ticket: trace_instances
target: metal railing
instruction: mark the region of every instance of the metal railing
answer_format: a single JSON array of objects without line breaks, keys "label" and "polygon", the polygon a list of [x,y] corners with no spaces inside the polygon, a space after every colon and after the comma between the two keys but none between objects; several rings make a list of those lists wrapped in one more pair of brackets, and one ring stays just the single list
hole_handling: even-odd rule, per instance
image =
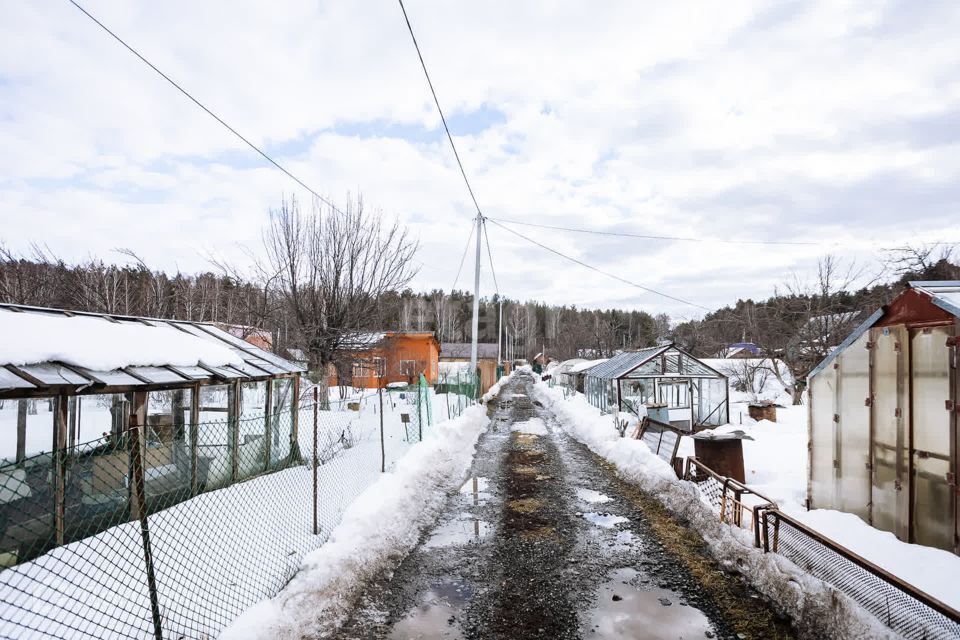
[{"label": "metal railing", "polygon": [[894,631],[911,640],[924,640],[960,638],[960,612],[903,580],[779,510],[776,503],[737,480],[717,474],[694,457],[686,459],[685,479],[692,481],[718,514],[722,522],[753,531],[755,545],[765,551],[783,556],[808,573],[824,581],[849,597]]}]

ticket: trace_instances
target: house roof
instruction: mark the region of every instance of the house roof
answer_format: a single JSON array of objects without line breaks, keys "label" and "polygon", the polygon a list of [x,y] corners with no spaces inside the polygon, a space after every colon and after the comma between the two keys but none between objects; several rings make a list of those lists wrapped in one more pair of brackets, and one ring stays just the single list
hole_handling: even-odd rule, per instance
[{"label": "house roof", "polygon": [[900,294],[891,305],[878,309],[855,329],[808,374],[808,378],[817,375],[841,353],[867,331],[882,319],[890,306],[895,306],[896,301],[910,294],[910,290],[917,291],[929,297],[932,304],[955,317],[960,318],[960,281],[912,281],[908,283],[910,289]]},{"label": "house roof", "polygon": [[436,341],[435,333],[431,331],[361,331],[345,336],[340,345],[343,351],[363,351],[376,348],[383,345],[385,341],[391,338],[427,338]]},{"label": "house roof", "polygon": [[619,353],[604,363],[592,368],[587,372],[589,376],[609,380],[624,378],[671,377],[725,378],[725,376],[697,358],[673,344],[668,344],[639,350]]},{"label": "house roof", "polygon": [[960,317],[960,281],[911,281],[909,286],[931,296],[933,303],[956,317]]},{"label": "house roof", "polygon": [[615,379],[628,373],[645,362],[669,349],[672,345],[667,345],[620,353],[614,356],[605,362],[594,367],[589,370],[589,375],[595,377],[606,379]]},{"label": "house roof", "polygon": [[6,338],[0,346],[0,394],[15,391],[25,393],[51,388],[86,388],[131,387],[157,385],[179,386],[205,380],[228,380],[260,378],[304,371],[302,367],[251,344],[209,323],[82,312],[0,303],[0,331]]},{"label": "house roof", "polygon": [[[447,359],[451,358],[460,359],[469,359],[471,356],[471,343],[457,343],[446,342],[441,343],[440,354],[441,359]],[[478,359],[497,359],[498,353],[498,345],[495,343],[478,343]]]}]

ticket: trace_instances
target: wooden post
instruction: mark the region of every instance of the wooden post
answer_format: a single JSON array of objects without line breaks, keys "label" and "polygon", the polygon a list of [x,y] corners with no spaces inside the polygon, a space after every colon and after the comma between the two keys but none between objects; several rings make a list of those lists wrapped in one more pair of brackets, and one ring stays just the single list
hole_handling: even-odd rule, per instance
[{"label": "wooden post", "polygon": [[[136,478],[134,466],[134,453],[138,456],[141,469],[141,486],[143,486],[143,451],[145,447],[145,436],[143,427],[146,423],[147,403],[147,392],[134,392],[132,395],[133,399],[126,434],[128,442],[129,461],[128,468],[128,495],[131,521],[140,519],[142,510],[145,506],[145,492],[140,501],[136,493]],[[139,428],[133,429],[129,428],[134,425]]]},{"label": "wooden post", "polygon": [[300,375],[296,374],[293,378],[293,396],[291,401],[292,421],[292,425],[290,435],[290,461],[301,460],[302,456],[299,449],[298,431],[299,425],[300,380]]},{"label": "wooden post", "polygon": [[318,417],[318,388],[315,384],[313,387],[313,405],[312,409],[313,415],[313,451],[312,455],[313,467],[312,473],[313,479],[313,532],[315,536],[319,533],[318,516]]},{"label": "wooden post", "polygon": [[137,411],[130,416],[130,423],[128,434],[131,476],[132,504],[136,505],[136,511],[140,526],[146,574],[151,605],[152,618],[156,640],[162,640],[162,629],[158,595],[149,531],[149,525],[145,493],[145,477],[143,458],[143,443],[138,422]]},{"label": "wooden post", "polygon": [[272,445],[272,428],[273,406],[272,404],[274,379],[268,379],[266,383],[265,416],[265,462],[264,471],[268,471],[271,465]]},{"label": "wooden post", "polygon": [[229,384],[228,389],[228,448],[230,459],[230,473],[231,483],[236,482],[238,475],[239,423],[238,419],[241,411],[240,403],[239,382],[234,382]]},{"label": "wooden post", "polygon": [[384,414],[383,391],[382,386],[378,391],[380,407],[380,431],[381,453],[382,462],[381,467],[381,473],[385,472],[386,461],[385,450],[384,425]]},{"label": "wooden post", "polygon": [[198,494],[198,454],[200,399],[200,384],[194,386],[191,394],[192,398],[192,402],[190,408],[190,423],[189,427],[190,435],[190,458],[191,480],[191,495],[194,496]]},{"label": "wooden post", "polygon": [[25,399],[18,400],[17,423],[16,461],[18,465],[22,465],[25,461],[26,439],[27,413],[28,404],[29,400]]},{"label": "wooden post", "polygon": [[53,463],[54,517],[55,540],[57,545],[63,545],[65,536],[65,510],[66,474],[68,415],[68,397],[64,395],[58,395],[55,401],[55,409],[53,425],[53,448],[54,452]]}]

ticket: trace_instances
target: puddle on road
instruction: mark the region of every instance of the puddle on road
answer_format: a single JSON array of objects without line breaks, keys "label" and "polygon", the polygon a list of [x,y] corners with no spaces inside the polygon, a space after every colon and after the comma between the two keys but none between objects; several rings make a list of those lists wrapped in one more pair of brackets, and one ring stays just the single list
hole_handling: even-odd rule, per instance
[{"label": "puddle on road", "polygon": [[582,501],[589,503],[597,504],[606,503],[611,501],[613,499],[595,490],[583,488],[577,488],[576,491],[577,497]]},{"label": "puddle on road", "polygon": [[709,620],[700,610],[690,606],[676,593],[661,589],[641,589],[633,585],[639,574],[635,569],[623,568],[613,572],[610,579],[599,588],[597,604],[589,613],[584,623],[583,632],[585,636],[607,640],[642,638],[653,640],[675,640],[713,637],[715,633]]},{"label": "puddle on road", "polygon": [[458,518],[438,526],[424,544],[424,548],[435,548],[451,546],[456,546],[479,542],[488,536],[491,528],[490,524],[468,513],[461,513]]},{"label": "puddle on road", "polygon": [[394,625],[388,638],[395,640],[406,640],[442,638],[449,639],[460,639],[464,637],[456,625],[456,613],[471,599],[474,589],[461,580],[450,578],[437,583],[424,594],[419,605],[407,613],[405,617]]},{"label": "puddle on road", "polygon": [[624,517],[608,513],[592,512],[580,514],[590,522],[595,525],[607,528],[612,528],[621,523],[629,522],[629,519]]},{"label": "puddle on road", "polygon": [[459,489],[459,494],[464,498],[470,501],[473,506],[485,505],[491,495],[488,490],[489,488],[489,479],[485,477],[475,476],[466,481]]}]

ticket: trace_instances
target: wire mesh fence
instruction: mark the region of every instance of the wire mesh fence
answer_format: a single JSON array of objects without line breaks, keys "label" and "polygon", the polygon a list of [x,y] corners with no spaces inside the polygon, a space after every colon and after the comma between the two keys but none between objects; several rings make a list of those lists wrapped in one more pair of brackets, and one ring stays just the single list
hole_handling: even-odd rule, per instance
[{"label": "wire mesh fence", "polygon": [[355,411],[326,411],[311,400],[294,409],[187,425],[139,425],[134,418],[126,428],[97,440],[0,466],[0,637],[79,638],[213,638],[247,607],[278,592],[296,572],[305,555],[324,542],[352,500],[398,460],[417,439],[386,402]]},{"label": "wire mesh fence", "polygon": [[855,601],[890,628],[905,638],[916,640],[952,639],[960,637],[960,614],[956,611],[805,526],[775,509],[763,513],[763,537],[765,549],[787,557],[804,570],[832,585]]},{"label": "wire mesh fence", "polygon": [[777,553],[789,559],[806,572],[826,582],[845,594],[897,633],[911,640],[958,638],[960,634],[960,613],[780,511],[772,501],[735,480],[718,474],[693,457],[689,457],[684,478],[695,483],[701,494],[717,513],[721,521],[754,531],[755,544],[768,552]]}]

